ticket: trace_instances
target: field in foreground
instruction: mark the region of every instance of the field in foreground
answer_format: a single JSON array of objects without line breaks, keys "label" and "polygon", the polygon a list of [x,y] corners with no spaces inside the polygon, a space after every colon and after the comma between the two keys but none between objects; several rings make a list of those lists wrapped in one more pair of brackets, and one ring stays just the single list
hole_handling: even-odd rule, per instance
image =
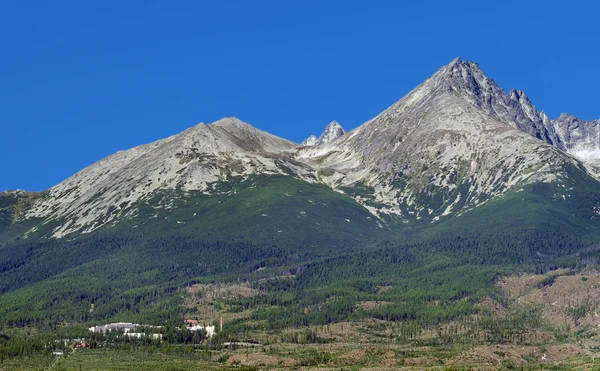
[{"label": "field in foreground", "polygon": [[370,370],[393,369],[416,370],[486,370],[509,369],[540,370],[589,370],[600,369],[600,354],[589,350],[585,345],[522,346],[510,345],[495,345],[468,347],[460,346],[433,347],[429,346],[414,347],[391,343],[376,342],[364,340],[318,345],[281,344],[255,347],[239,347],[234,350],[214,351],[209,353],[199,350],[192,353],[165,353],[152,348],[120,349],[80,349],[67,356],[39,357],[27,357],[3,362],[1,369],[111,370],[287,370],[301,369],[338,370]]}]

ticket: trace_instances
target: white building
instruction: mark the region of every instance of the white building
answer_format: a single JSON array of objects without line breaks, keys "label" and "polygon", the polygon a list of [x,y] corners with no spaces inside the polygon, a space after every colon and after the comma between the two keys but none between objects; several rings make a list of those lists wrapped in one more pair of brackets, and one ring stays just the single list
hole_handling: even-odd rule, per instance
[{"label": "white building", "polygon": [[215,333],[215,326],[205,326],[207,327],[201,326],[193,326],[188,328],[190,331],[194,331],[203,330],[206,332],[206,336],[209,337],[213,337]]},{"label": "white building", "polygon": [[91,327],[90,326],[89,331],[94,332],[108,333],[109,332],[115,330],[121,330],[125,333],[127,333],[131,331],[140,325],[138,324],[120,322],[118,323],[114,323],[102,325]]}]

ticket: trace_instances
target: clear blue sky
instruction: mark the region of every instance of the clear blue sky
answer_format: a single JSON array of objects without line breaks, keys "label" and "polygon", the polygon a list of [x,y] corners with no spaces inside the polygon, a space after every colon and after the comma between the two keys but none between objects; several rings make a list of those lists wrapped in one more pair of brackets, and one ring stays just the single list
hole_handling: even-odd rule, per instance
[{"label": "clear blue sky", "polygon": [[599,93],[600,29],[596,23],[600,8],[591,1],[272,1],[24,1],[10,0],[0,2],[0,189],[44,190],[94,162],[114,152],[175,134],[201,121],[207,123],[229,115],[237,117],[261,129],[298,142],[312,133],[319,134],[327,123],[334,119],[350,130],[379,113],[456,56],[476,62],[505,89],[517,88],[526,91],[536,106],[554,117],[565,111],[586,119],[600,118]]}]

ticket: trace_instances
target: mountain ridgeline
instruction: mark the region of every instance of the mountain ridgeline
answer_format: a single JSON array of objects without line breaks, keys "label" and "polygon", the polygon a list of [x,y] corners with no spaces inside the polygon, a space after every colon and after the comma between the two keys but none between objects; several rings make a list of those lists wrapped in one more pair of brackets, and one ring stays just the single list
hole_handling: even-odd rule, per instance
[{"label": "mountain ridgeline", "polygon": [[[579,264],[584,253],[588,262],[595,259],[594,247],[600,240],[600,120],[587,122],[565,114],[554,120],[536,109],[523,91],[505,92],[476,65],[457,58],[373,119],[348,133],[334,120],[319,138],[313,135],[300,144],[279,138],[232,117],[209,124],[201,123],[177,135],[114,154],[90,166],[43,193],[15,191],[0,193],[0,312],[4,321],[14,324],[71,320],[83,322],[108,318],[125,319],[176,315],[166,308],[181,285],[204,280],[262,277],[290,273],[298,276],[298,287],[343,281],[345,271],[378,284],[391,284],[390,279],[410,279],[409,274],[449,274],[449,266],[474,266],[487,283],[503,266],[542,267]],[[449,288],[447,300],[475,293],[466,286]]]}]

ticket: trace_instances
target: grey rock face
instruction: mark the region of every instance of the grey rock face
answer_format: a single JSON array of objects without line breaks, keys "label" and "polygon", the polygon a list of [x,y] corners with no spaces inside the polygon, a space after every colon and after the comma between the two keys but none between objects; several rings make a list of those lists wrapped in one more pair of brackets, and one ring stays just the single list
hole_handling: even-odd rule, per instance
[{"label": "grey rock face", "polygon": [[570,154],[589,165],[600,166],[600,139],[598,126],[600,120],[586,121],[568,114],[562,114],[555,120],[550,119],[543,111],[539,112],[522,90],[512,90],[507,94],[495,84],[493,80],[487,78],[475,63],[461,61],[457,59],[450,64],[448,80],[449,89],[457,92],[477,107],[481,108],[500,121],[519,129]]},{"label": "grey rock face", "polygon": [[588,121],[582,120],[568,114],[564,113],[551,123],[560,137],[566,151],[581,160],[593,166],[600,166],[600,120]]},{"label": "grey rock face", "polygon": [[539,139],[563,149],[562,143],[551,125],[544,124],[545,114],[538,112],[524,92],[519,90],[511,90],[508,94],[496,84],[494,80],[487,78],[477,63],[463,61],[457,58],[447,67],[445,83],[447,88],[471,103],[485,111],[491,116],[499,121],[526,132]]}]

